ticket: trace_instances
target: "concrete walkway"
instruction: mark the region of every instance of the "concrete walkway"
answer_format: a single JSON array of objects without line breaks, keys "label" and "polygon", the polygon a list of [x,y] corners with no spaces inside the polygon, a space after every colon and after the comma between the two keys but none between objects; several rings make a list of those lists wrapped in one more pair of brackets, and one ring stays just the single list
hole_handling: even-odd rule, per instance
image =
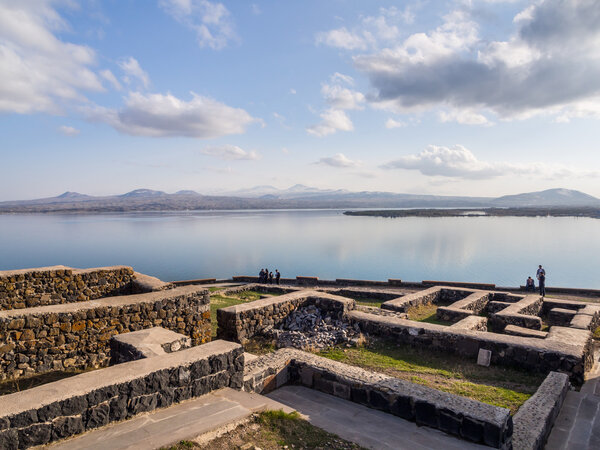
[{"label": "concrete walkway", "polygon": [[311,424],[338,435],[342,438],[372,449],[416,450],[435,449],[452,450],[479,449],[490,448],[461,440],[434,429],[426,427],[420,427],[413,423],[392,415],[379,411],[311,389],[299,386],[284,386],[272,392],[266,396],[298,411],[309,420]]},{"label": "concrete walkway", "polygon": [[154,449],[174,444],[182,440],[193,440],[200,436],[225,427],[232,429],[254,413],[268,409],[281,409],[290,413],[292,409],[266,397],[225,388],[186,402],[138,416],[126,421],[109,425],[49,446],[52,450],[78,450],[82,449],[107,450],[137,449],[142,450]]},{"label": "concrete walkway", "polygon": [[585,450],[600,449],[600,364],[598,360],[600,353],[597,348],[595,354],[595,365],[587,375],[587,379],[579,392],[573,391],[568,392],[560,412],[555,422],[545,448],[549,450],[570,449]]}]

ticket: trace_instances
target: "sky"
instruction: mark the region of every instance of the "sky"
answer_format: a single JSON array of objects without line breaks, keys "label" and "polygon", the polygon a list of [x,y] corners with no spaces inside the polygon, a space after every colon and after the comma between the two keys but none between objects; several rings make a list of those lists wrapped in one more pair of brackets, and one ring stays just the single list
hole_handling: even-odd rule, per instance
[{"label": "sky", "polygon": [[144,187],[171,192],[190,188],[201,193],[222,193],[264,184],[282,188],[303,184],[319,188],[452,195],[498,196],[560,187],[575,189],[600,197],[600,0],[444,0],[390,1],[314,0],[291,1],[127,0],[0,0],[0,201],[50,197],[69,190],[92,195],[113,195]]}]

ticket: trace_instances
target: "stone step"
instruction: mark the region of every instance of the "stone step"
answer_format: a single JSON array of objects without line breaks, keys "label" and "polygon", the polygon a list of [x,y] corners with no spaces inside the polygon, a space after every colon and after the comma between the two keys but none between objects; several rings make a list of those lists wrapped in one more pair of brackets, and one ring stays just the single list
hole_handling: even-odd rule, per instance
[{"label": "stone step", "polygon": [[53,450],[77,450],[81,449],[106,450],[138,450],[154,449],[172,445],[182,440],[192,440],[225,427],[231,429],[248,418],[254,413],[268,409],[294,411],[289,407],[263,396],[226,388],[173,406],[137,416],[129,420],[109,425],[49,446]]}]

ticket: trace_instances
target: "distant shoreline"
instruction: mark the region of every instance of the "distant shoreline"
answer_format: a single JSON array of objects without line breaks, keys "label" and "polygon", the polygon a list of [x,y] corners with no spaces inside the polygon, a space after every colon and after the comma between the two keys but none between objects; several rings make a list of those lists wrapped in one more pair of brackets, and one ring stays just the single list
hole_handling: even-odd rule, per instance
[{"label": "distant shoreline", "polygon": [[364,216],[394,218],[409,217],[544,217],[548,216],[555,217],[583,217],[600,219],[600,208],[584,207],[525,207],[521,208],[500,208],[458,209],[418,209],[384,210],[345,211],[343,215],[354,216]]}]

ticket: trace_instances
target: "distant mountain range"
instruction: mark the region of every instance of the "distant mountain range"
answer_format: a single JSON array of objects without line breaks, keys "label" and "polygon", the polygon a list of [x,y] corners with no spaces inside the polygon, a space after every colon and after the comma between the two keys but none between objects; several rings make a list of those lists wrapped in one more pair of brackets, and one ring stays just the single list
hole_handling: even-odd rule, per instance
[{"label": "distant mountain range", "polygon": [[344,190],[324,190],[302,185],[296,185],[286,189],[278,189],[272,186],[257,186],[250,189],[222,193],[218,195],[205,195],[189,190],[184,190],[171,194],[149,189],[139,189],[120,195],[98,197],[72,192],[66,192],[56,197],[22,201],[0,202],[0,213],[34,213],[47,212],[82,213],[105,212],[150,211],[166,211],[224,209],[345,208],[438,208],[535,207],[600,207],[600,199],[594,197],[576,190],[556,189],[498,197],[438,196],[365,191],[355,192]]}]

